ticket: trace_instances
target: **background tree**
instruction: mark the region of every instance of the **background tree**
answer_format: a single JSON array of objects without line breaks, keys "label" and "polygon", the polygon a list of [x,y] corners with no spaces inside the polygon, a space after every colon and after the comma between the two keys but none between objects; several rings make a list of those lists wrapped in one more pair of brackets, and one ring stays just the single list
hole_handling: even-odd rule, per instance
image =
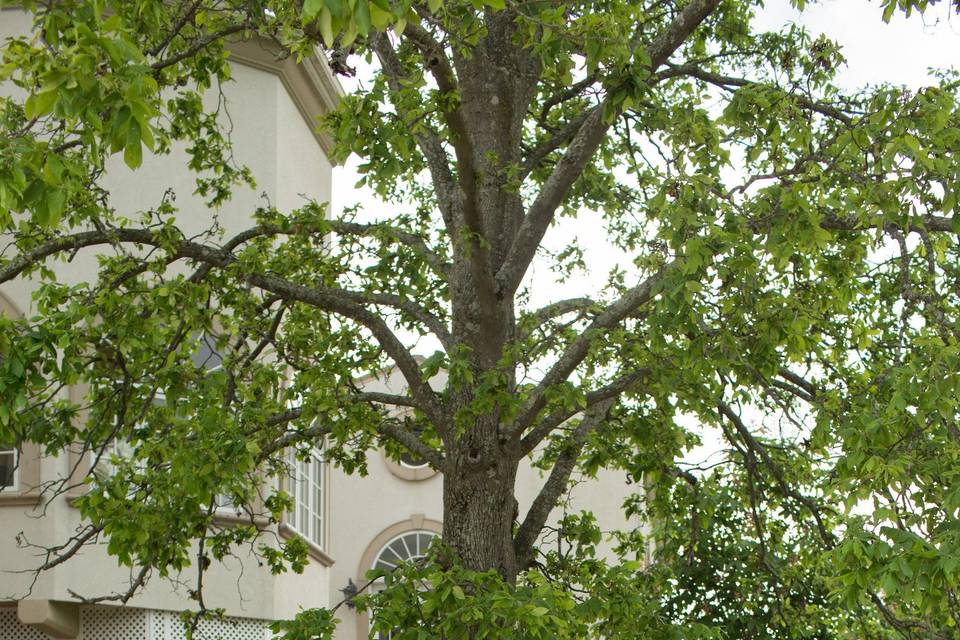
[{"label": "background tree", "polygon": [[[188,565],[191,540],[202,537],[215,556],[257,537],[256,527],[210,531],[214,496],[225,491],[242,503],[257,490],[257,468],[281,474],[284,449],[327,439],[329,457],[351,471],[362,465],[362,452],[378,443],[417,454],[444,473],[444,555],[391,578],[392,589],[362,605],[380,607],[382,624],[411,627],[413,611],[436,634],[635,637],[640,623],[654,636],[774,633],[811,637],[953,637],[960,575],[958,377],[956,195],[959,137],[955,74],[917,93],[888,85],[845,94],[832,83],[843,57],[835,44],[795,26],[765,34],[750,26],[755,3],[727,0],[565,2],[475,1],[69,0],[25,5],[36,15],[34,33],[4,46],[2,74],[30,94],[26,101],[3,100],[0,223],[5,239],[0,281],[37,276],[36,317],[1,321],[0,440],[33,440],[56,452],[77,441],[98,455],[118,437],[131,443],[132,457],[78,501],[88,526],[49,554],[45,566],[57,565],[102,533],[121,562],[164,574]],[[108,158],[118,153],[134,169],[143,157],[184,143],[202,195],[215,207],[251,175],[231,162],[229,139],[200,96],[229,77],[224,40],[255,34],[276,40],[297,57],[324,46],[336,70],[349,74],[354,54],[372,60],[376,77],[325,120],[342,155],[359,154],[365,181],[390,204],[374,224],[327,217],[321,202],[288,212],[266,206],[251,212],[255,225],[237,235],[186,237],[178,228],[175,202],[144,203],[143,211],[114,211],[100,181]],[[647,542],[625,532],[618,567],[588,560],[597,535],[588,515],[560,527],[571,554],[541,553],[536,543],[575,469],[624,468],[654,490],[648,511],[659,532],[657,563],[646,569],[637,561]],[[530,267],[539,251],[560,280],[588,267],[589,257],[575,243],[549,256],[541,248],[552,227],[573,224],[604,228],[609,247],[630,256],[592,295],[532,306]],[[719,431],[729,450],[723,474],[694,474],[677,463],[693,436],[681,425],[683,416]],[[100,252],[99,280],[74,288],[57,283],[46,265],[81,251]],[[520,460],[533,454],[549,475],[528,513],[516,513],[513,484]],[[355,376],[385,366],[400,370],[409,391],[393,396],[356,389]],[[213,337],[224,365],[212,372],[190,360],[200,332]],[[329,624],[329,613],[313,612],[284,627],[291,637],[311,637]],[[756,587],[763,589],[745,623],[732,618],[732,603]],[[423,362],[410,351],[409,335],[428,335],[441,348]],[[303,559],[294,542],[280,551],[261,550],[277,569]],[[884,0],[884,17],[936,3]],[[90,391],[79,403],[58,399],[59,388],[81,383]],[[450,382],[437,393],[426,382],[442,368]],[[266,501],[275,518],[289,503],[282,494]],[[391,419],[394,406],[414,409],[412,420]],[[802,617],[812,611],[831,612],[819,627]]]}]

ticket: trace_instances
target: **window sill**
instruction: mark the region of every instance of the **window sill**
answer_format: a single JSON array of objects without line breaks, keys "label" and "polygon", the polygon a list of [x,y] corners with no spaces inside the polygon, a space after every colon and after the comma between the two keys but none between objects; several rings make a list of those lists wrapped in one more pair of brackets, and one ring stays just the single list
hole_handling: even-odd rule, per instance
[{"label": "window sill", "polygon": [[294,529],[288,524],[284,522],[279,524],[278,531],[280,536],[286,539],[300,536],[307,545],[308,551],[308,555],[324,567],[331,567],[335,562],[335,560],[314,543],[308,539],[304,538]]},{"label": "window sill", "polygon": [[213,517],[214,524],[223,525],[252,525],[260,527],[268,525],[270,521],[268,517],[261,515],[253,515],[246,513],[223,510],[214,512]]},{"label": "window sill", "polygon": [[13,493],[4,493],[0,492],[0,507],[9,506],[36,506],[42,503],[42,496],[39,494],[25,493],[27,494]]}]

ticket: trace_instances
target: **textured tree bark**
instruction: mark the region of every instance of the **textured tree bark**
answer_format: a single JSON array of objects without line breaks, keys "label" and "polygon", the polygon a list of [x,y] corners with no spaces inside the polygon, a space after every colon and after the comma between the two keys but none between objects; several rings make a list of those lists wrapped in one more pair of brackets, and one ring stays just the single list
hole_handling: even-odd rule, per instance
[{"label": "textured tree bark", "polygon": [[[487,35],[467,59],[452,53],[461,100],[455,113],[446,114],[453,133],[457,164],[458,205],[454,214],[453,263],[450,275],[452,335],[468,357],[476,383],[502,366],[506,346],[516,338],[516,316],[513,296],[497,292],[496,275],[511,247],[524,214],[519,194],[507,184],[510,166],[518,166],[522,158],[521,129],[539,78],[539,63],[514,42],[515,21],[510,10],[489,16]],[[512,583],[519,571],[513,540],[513,527],[516,515],[514,488],[518,464],[515,443],[504,437],[500,410],[496,408],[472,419],[469,425],[450,426],[444,470],[444,541],[457,553],[463,566],[478,571],[495,570]],[[477,390],[466,384],[449,390],[448,409],[451,418],[471,406]],[[508,394],[516,391],[515,368],[506,367],[498,380]]]},{"label": "textured tree bark", "polygon": [[515,582],[519,567],[513,541],[513,526],[516,510],[514,491],[517,469],[516,462],[505,457],[490,458],[481,454],[478,459],[473,459],[467,451],[456,466],[453,473],[444,475],[444,522],[443,541],[457,552],[461,563],[467,568],[479,571],[494,569],[510,582]]}]

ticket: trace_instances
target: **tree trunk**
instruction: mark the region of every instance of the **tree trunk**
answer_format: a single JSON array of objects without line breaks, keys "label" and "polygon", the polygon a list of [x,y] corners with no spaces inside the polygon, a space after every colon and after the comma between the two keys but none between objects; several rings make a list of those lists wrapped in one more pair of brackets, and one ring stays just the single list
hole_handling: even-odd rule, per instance
[{"label": "tree trunk", "polygon": [[[506,348],[516,337],[516,318],[513,291],[505,294],[497,289],[496,276],[512,244],[524,214],[520,194],[507,183],[511,168],[520,164],[523,121],[535,93],[539,72],[539,59],[515,44],[516,16],[509,10],[488,15],[485,36],[467,58],[453,51],[460,101],[451,123],[456,154],[459,196],[450,284],[452,334],[458,344],[464,347],[476,382],[491,383],[483,377],[498,370],[504,394],[516,393],[515,370],[503,365]],[[476,571],[497,570],[508,582],[514,582],[519,570],[513,537],[516,506],[514,491],[519,458],[503,438],[500,411],[496,408],[474,418],[467,427],[451,424],[444,473],[444,542],[458,554],[461,565]],[[462,383],[460,387],[448,389],[452,422],[463,412],[471,416],[478,389]]]},{"label": "tree trunk", "polygon": [[461,456],[452,472],[444,474],[444,518],[443,541],[457,552],[463,567],[478,571],[496,570],[510,583],[515,582],[519,569],[513,543],[513,525],[516,513],[514,489],[518,463],[505,456],[472,458],[468,450]]}]

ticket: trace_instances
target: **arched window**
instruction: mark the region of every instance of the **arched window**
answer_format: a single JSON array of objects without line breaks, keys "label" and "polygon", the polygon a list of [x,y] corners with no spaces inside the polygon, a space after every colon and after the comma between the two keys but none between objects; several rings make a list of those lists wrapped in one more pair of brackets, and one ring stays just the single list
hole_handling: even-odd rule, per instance
[{"label": "arched window", "polygon": [[371,568],[375,570],[382,569],[389,571],[395,568],[403,562],[415,561],[425,556],[432,542],[437,536],[435,532],[424,530],[406,532],[394,537],[380,550],[373,563]]},{"label": "arched window", "polygon": [[[424,557],[434,539],[438,537],[437,532],[426,530],[415,530],[402,533],[389,540],[381,549],[370,567],[375,570],[383,570],[390,571],[405,562],[413,562]],[[377,640],[391,640],[396,635],[396,630],[381,632],[377,635]],[[383,585],[378,583],[374,587],[375,591],[382,589]]]}]

